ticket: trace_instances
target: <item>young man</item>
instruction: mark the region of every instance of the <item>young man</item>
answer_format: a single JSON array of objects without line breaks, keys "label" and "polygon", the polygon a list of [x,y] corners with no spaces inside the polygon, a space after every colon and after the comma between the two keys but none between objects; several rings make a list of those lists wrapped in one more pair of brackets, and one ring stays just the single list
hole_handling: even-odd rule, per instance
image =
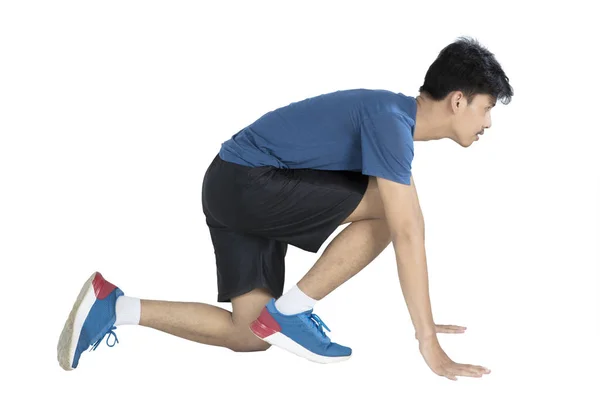
[{"label": "young man", "polygon": [[[76,369],[82,352],[91,346],[95,348],[106,335],[116,337],[112,329],[123,324],[138,324],[191,340],[243,352],[264,350],[275,345],[313,361],[326,363],[349,359],[352,349],[330,341],[325,331],[329,329],[313,311],[315,304],[365,267],[392,242],[395,251],[400,283],[414,327],[420,350],[428,366],[437,374],[454,380],[458,376],[481,376],[490,371],[483,367],[453,363],[440,346],[435,333],[464,331],[461,327],[435,325],[431,312],[424,242],[424,222],[412,174],[413,142],[448,138],[467,148],[491,125],[490,112],[498,99],[508,105],[513,94],[509,81],[493,54],[470,38],[460,38],[443,49],[427,72],[419,96],[413,97],[389,91],[360,89],[339,91],[303,100],[269,112],[225,142],[207,170],[203,183],[202,203],[215,252],[218,284],[218,302],[232,302],[232,312],[207,304],[143,300],[125,296],[120,289],[104,279],[100,273],[94,273],[83,286],[58,342],[58,361],[65,370]],[[297,284],[284,294],[284,260],[288,244],[316,253],[337,227],[350,223],[327,247],[315,264]]]}]

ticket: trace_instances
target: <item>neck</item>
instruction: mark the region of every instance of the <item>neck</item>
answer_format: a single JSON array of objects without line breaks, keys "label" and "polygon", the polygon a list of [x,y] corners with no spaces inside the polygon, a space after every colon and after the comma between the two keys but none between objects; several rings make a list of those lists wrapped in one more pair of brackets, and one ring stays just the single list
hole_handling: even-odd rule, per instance
[{"label": "neck", "polygon": [[417,105],[417,109],[414,133],[414,141],[422,141],[437,140],[450,137],[451,133],[451,122],[450,115],[447,113],[445,101],[437,101],[422,95],[416,96]]}]

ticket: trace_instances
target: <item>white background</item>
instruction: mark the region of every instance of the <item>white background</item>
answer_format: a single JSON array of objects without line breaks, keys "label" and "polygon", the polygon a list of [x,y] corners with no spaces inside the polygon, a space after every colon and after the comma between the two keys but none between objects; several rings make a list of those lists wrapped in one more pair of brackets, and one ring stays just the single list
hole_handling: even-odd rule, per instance
[{"label": "white background", "polygon": [[[151,398],[202,399],[294,399],[360,396],[380,399],[413,398],[540,398],[549,394],[578,399],[598,399],[598,279],[599,260],[598,67],[593,61],[599,29],[590,9],[573,0],[559,7],[525,2],[389,2],[303,2],[5,1],[0,7],[0,245],[2,324],[2,398],[58,396],[62,399]],[[479,379],[463,377],[454,382],[433,374],[421,358],[397,278],[392,246],[362,272],[317,305],[316,311],[332,330],[331,338],[354,349],[352,360],[334,365],[314,364],[275,348],[263,353],[239,354],[190,342],[142,327],[122,326],[116,332],[121,343],[83,354],[78,370],[63,372],[56,360],[56,341],[81,285],[95,269],[133,297],[217,303],[215,262],[201,207],[201,186],[204,172],[223,141],[271,109],[315,95],[348,88],[379,88],[416,95],[427,69],[442,48],[461,35],[474,36],[497,56],[516,92],[511,105],[498,104],[492,112],[493,127],[468,149],[448,140],[416,143],[413,171],[425,217],[431,296],[435,322],[467,325],[465,335],[439,335],[442,346],[454,361],[484,365],[493,372]],[[286,290],[298,281],[319,256],[291,247],[287,259]]]}]

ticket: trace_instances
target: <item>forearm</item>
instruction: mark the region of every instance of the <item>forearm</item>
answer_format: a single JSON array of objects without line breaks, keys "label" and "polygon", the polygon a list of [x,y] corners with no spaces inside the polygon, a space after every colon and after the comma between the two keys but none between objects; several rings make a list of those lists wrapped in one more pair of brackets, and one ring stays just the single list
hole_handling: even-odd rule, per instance
[{"label": "forearm", "polygon": [[398,272],[400,283],[407,307],[415,329],[417,338],[421,339],[435,334],[435,327],[432,315],[429,291],[428,273],[427,269],[423,226],[419,226],[418,228],[406,231],[400,234],[394,235],[393,242],[397,260]]}]

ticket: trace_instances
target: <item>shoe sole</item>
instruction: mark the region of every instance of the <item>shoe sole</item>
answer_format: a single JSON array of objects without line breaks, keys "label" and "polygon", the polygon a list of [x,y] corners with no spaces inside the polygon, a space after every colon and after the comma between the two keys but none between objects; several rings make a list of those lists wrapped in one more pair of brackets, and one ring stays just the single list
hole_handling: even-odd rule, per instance
[{"label": "shoe sole", "polygon": [[67,371],[73,370],[72,366],[76,348],[79,340],[79,336],[83,325],[96,299],[93,286],[93,281],[96,276],[97,272],[94,272],[84,284],[81,289],[79,294],[65,323],[58,342],[57,349],[57,358],[60,366]]},{"label": "shoe sole", "polygon": [[275,331],[263,324],[257,319],[251,323],[250,328],[254,335],[260,339],[270,344],[278,347],[313,362],[324,364],[334,363],[348,360],[352,356],[327,357],[314,353],[300,345],[285,335],[280,332]]}]

